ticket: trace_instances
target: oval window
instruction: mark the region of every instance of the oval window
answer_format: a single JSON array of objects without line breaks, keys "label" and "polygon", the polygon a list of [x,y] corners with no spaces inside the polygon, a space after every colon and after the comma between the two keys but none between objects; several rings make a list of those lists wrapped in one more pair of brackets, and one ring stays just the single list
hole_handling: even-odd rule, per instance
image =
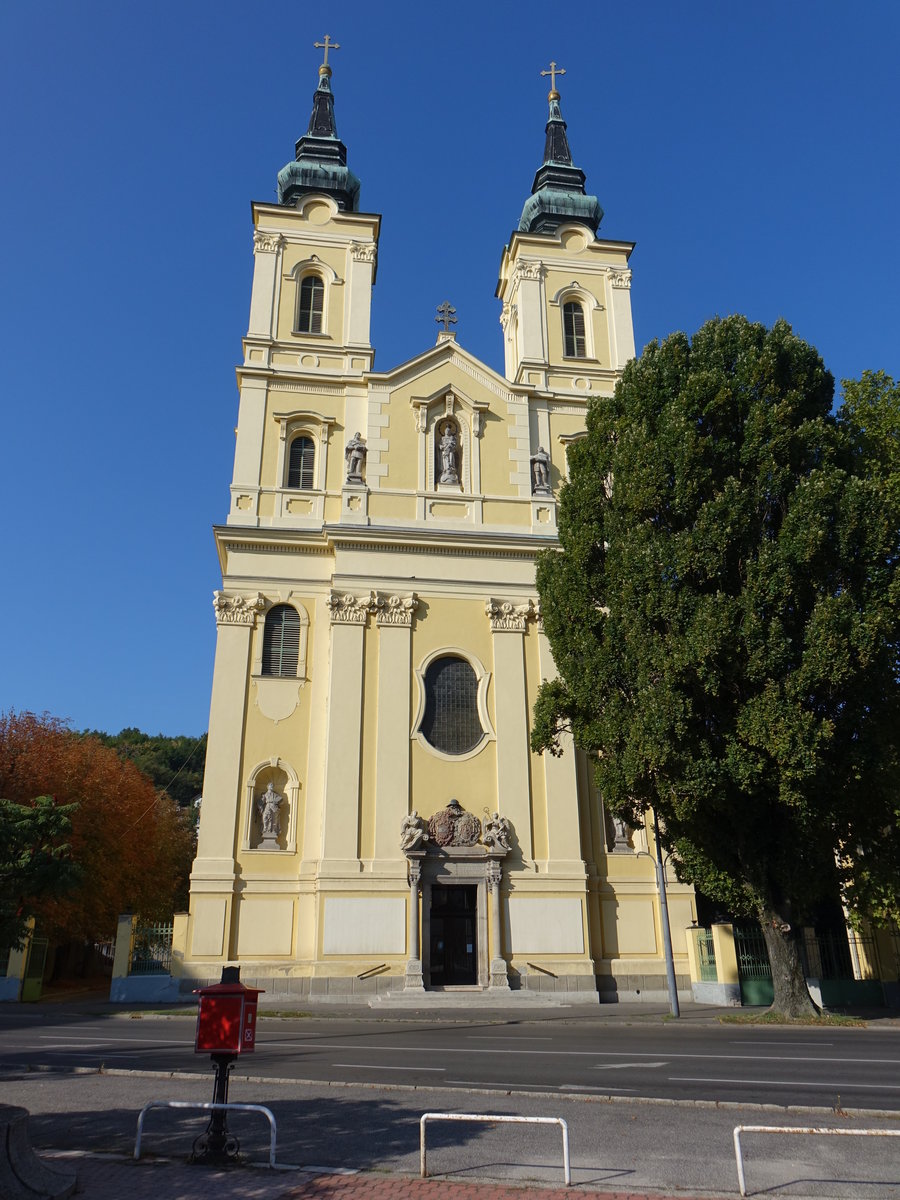
[{"label": "oval window", "polygon": [[477,703],[478,685],[476,674],[469,662],[457,656],[446,656],[433,660],[424,673],[425,710],[420,729],[424,739],[435,749],[447,755],[463,755],[474,749],[483,738],[484,732],[479,716]]}]

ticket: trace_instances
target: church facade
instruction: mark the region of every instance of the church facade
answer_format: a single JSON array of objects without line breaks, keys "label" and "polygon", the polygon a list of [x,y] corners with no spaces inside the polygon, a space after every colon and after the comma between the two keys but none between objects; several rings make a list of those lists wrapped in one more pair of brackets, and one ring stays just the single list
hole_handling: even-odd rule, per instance
[{"label": "church facade", "polygon": [[[605,240],[596,233],[603,213],[571,156],[554,77],[544,155],[517,229],[502,253],[497,290],[506,363],[502,377],[457,343],[447,305],[435,345],[386,372],[373,371],[370,319],[378,256],[379,216],[359,211],[359,187],[336,131],[327,48],[308,130],[278,178],[278,202],[253,204],[254,271],[248,330],[238,373],[240,403],[228,517],[215,531],[223,579],[214,599],[217,638],[206,769],[183,972],[183,987],[218,977],[222,963],[240,963],[243,979],[278,993],[346,996],[352,993],[425,995],[450,987],[497,993],[534,988],[612,999],[659,999],[666,993],[659,906],[647,832],[617,826],[604,813],[587,759],[569,744],[559,759],[529,749],[530,714],[540,681],[555,672],[535,590],[535,556],[555,545],[557,499],[569,444],[583,435],[588,401],[610,395],[633,350],[630,243]],[[694,916],[691,890],[672,883],[668,898],[678,974],[687,973],[684,932]]]}]

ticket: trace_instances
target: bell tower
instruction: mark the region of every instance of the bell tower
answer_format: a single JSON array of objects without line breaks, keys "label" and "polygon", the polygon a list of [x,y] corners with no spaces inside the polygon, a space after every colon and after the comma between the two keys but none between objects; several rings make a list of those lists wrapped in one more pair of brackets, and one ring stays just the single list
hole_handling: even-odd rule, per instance
[{"label": "bell tower", "polygon": [[536,173],[517,228],[503,254],[496,294],[503,303],[501,322],[504,329],[506,378],[516,383],[532,384],[542,390],[583,393],[608,388],[634,353],[628,261],[634,243],[606,241],[596,235],[604,213],[596,196],[586,193],[584,172],[574,165],[555,79],[566,72],[554,62],[542,74],[551,76],[543,162]]}]

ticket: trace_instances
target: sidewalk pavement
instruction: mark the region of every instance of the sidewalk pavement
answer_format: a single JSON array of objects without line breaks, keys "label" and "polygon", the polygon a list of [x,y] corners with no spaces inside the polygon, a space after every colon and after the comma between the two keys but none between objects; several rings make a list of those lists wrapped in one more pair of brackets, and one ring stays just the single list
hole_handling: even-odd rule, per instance
[{"label": "sidewalk pavement", "polygon": [[[523,1200],[537,1192],[536,1200],[571,1200],[573,1189],[544,1187],[530,1182],[519,1185],[479,1183],[446,1179],[423,1179],[402,1175],[364,1172],[347,1175],[313,1175],[303,1171],[300,1183],[293,1177],[260,1170],[218,1170],[173,1163],[156,1162],[134,1163],[95,1156],[81,1157],[55,1156],[53,1161],[77,1166],[78,1184],[75,1195],[90,1200],[192,1200]],[[585,1200],[717,1200],[723,1193],[709,1193],[705,1196],[654,1192],[602,1192],[576,1187],[577,1194]]]}]

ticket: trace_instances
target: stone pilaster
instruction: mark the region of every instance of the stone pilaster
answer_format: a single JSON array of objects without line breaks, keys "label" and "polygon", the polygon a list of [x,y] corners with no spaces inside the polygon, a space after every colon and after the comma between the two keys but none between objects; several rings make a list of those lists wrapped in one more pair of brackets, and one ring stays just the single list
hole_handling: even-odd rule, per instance
[{"label": "stone pilaster", "polygon": [[398,859],[397,830],[409,810],[410,763],[409,744],[410,716],[411,638],[413,617],[419,602],[416,594],[405,595],[378,596],[375,601],[379,646],[375,787],[375,823],[374,856],[376,860]]}]

